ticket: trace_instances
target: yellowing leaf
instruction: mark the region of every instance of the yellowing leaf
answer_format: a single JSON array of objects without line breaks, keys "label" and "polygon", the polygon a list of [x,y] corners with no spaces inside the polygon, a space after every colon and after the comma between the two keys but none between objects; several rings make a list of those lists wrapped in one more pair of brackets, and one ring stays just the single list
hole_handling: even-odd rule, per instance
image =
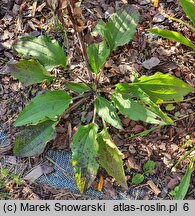
[{"label": "yellowing leaf", "polygon": [[99,145],[99,150],[98,157],[99,162],[104,169],[108,172],[108,174],[115,178],[119,184],[126,188],[127,188],[127,184],[126,182],[125,175],[123,167],[122,154],[117,147],[113,142],[107,130],[108,129],[103,129],[101,133],[98,134],[98,136],[97,140]]},{"label": "yellowing leaf", "polygon": [[194,90],[194,88],[178,78],[169,74],[165,74],[158,72],[151,76],[147,76],[143,75],[137,80],[132,83],[132,86],[136,85],[137,86],[143,90],[150,98],[153,102],[157,102],[160,98],[161,101],[166,101],[173,100],[180,101],[183,97],[189,93]]},{"label": "yellowing leaf", "polygon": [[24,157],[37,156],[43,152],[46,145],[48,141],[52,140],[53,136],[54,138],[54,133],[55,125],[58,123],[50,120],[45,120],[47,121],[42,122],[39,124],[34,126],[30,126],[20,131],[20,133],[16,135],[16,137],[13,150],[15,155],[22,157]]},{"label": "yellowing leaf", "polygon": [[12,75],[15,77],[26,86],[32,84],[39,83],[47,80],[48,81],[52,81],[53,79],[53,77],[51,75],[38,61],[32,59],[30,60],[21,60],[18,62],[14,64],[9,64],[8,66],[10,70]]},{"label": "yellowing leaf", "polygon": [[98,153],[98,144],[96,140],[98,127],[96,124],[92,123],[91,124],[84,126],[80,126],[75,134],[74,133],[71,149],[72,147],[72,163],[74,167],[75,173],[75,178],[77,185],[77,186],[81,193],[82,193],[87,189],[89,188],[92,182],[96,176],[97,172],[99,166],[96,160]]}]

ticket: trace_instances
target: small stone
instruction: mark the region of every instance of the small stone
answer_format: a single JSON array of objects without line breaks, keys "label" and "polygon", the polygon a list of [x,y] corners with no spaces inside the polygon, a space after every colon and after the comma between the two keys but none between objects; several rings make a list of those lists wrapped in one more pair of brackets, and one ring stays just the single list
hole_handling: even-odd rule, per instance
[{"label": "small stone", "polygon": [[9,97],[9,95],[8,94],[4,94],[2,98],[4,100],[8,99]]},{"label": "small stone", "polygon": [[171,155],[166,153],[164,153],[163,161],[166,166],[167,164],[167,167],[171,167],[173,165]]},{"label": "small stone", "polygon": [[129,157],[130,155],[131,154],[127,151],[125,151],[124,153],[123,151],[122,159],[125,159]]},{"label": "small stone", "polygon": [[2,108],[0,110],[0,116],[2,116],[6,114],[7,110]]},{"label": "small stone", "polygon": [[161,14],[156,14],[153,18],[153,22],[156,23],[160,23],[164,21],[165,19],[165,17]]},{"label": "small stone", "polygon": [[23,0],[15,0],[15,3],[19,5],[21,5]]},{"label": "small stone", "polygon": [[158,54],[166,56],[171,56],[171,51],[169,50],[164,49],[162,46],[159,47],[155,50],[159,53]]},{"label": "small stone", "polygon": [[177,186],[179,182],[178,178],[174,178],[170,180],[167,185],[167,188],[172,190],[173,188],[174,190],[175,186]]},{"label": "small stone", "polygon": [[139,133],[143,131],[144,129],[145,128],[141,125],[137,125],[139,124],[135,125],[132,129],[132,132],[137,133]]},{"label": "small stone", "polygon": [[0,42],[0,52],[4,50],[5,48]]},{"label": "small stone", "polygon": [[6,41],[2,44],[6,49],[11,49],[14,42],[13,40],[8,40]]},{"label": "small stone", "polygon": [[16,4],[14,4],[12,11],[14,15],[17,15],[19,11],[20,7],[20,5]]},{"label": "small stone", "polygon": [[176,152],[179,148],[176,144],[171,144],[171,148],[172,152]]},{"label": "small stone", "polygon": [[3,19],[5,21],[5,25],[10,25],[11,21],[13,20],[13,16],[12,16],[8,14],[7,14],[3,17],[2,21]]},{"label": "small stone", "polygon": [[10,52],[4,51],[4,55],[9,59],[13,59],[14,58],[12,54]]},{"label": "small stone", "polygon": [[153,57],[147,60],[142,63],[143,67],[147,69],[150,69],[156,66],[160,63],[160,61],[157,57]]},{"label": "small stone", "polygon": [[0,35],[0,41],[4,41],[9,39],[10,38],[9,34],[10,34],[8,30],[6,30],[3,32],[4,33]]},{"label": "small stone", "polygon": [[123,125],[126,127],[129,125],[130,121],[128,118],[122,118],[122,120],[121,120]]},{"label": "small stone", "polygon": [[159,148],[164,151],[166,150],[166,144],[165,143],[161,143],[163,144],[159,145]]},{"label": "small stone", "polygon": [[149,4],[150,2],[150,0],[142,0],[140,3],[140,5],[144,6],[145,5]]},{"label": "small stone", "polygon": [[31,35],[35,37],[39,36],[40,34],[40,32],[38,31],[33,31],[28,34]]},{"label": "small stone", "polygon": [[129,65],[119,65],[119,69],[122,74],[128,74],[132,71],[132,67]]},{"label": "small stone", "polygon": [[130,126],[133,127],[137,124],[136,121],[132,121],[134,120],[130,121]]},{"label": "small stone", "polygon": [[116,134],[113,138],[114,143],[119,147],[123,145],[124,144],[123,140],[121,140]]},{"label": "small stone", "polygon": [[133,145],[130,144],[128,150],[131,154],[135,154],[136,152],[136,151]]},{"label": "small stone", "polygon": [[109,59],[105,64],[105,68],[111,68],[114,63],[115,62],[111,59]]},{"label": "small stone", "polygon": [[141,170],[140,166],[138,165],[134,157],[132,156],[130,156],[127,161],[128,166],[133,169],[139,171]]}]

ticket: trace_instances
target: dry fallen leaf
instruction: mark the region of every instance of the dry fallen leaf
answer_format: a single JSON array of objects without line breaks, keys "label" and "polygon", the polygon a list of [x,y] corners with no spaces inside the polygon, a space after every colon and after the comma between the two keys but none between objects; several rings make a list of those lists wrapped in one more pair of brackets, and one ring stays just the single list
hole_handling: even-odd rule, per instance
[{"label": "dry fallen leaf", "polygon": [[156,186],[152,180],[148,180],[150,181],[147,181],[147,183],[151,188],[153,192],[157,195],[159,195],[161,193],[160,189]]}]

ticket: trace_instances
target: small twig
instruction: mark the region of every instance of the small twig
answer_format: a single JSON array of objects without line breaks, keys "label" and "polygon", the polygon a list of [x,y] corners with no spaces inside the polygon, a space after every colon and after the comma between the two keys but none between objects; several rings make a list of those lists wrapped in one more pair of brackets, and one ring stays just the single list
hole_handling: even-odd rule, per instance
[{"label": "small twig", "polygon": [[184,100],[178,101],[166,101],[162,102],[162,104],[166,104],[175,103],[180,103],[190,101],[194,99],[195,99],[195,97],[190,97],[192,98],[188,98]]},{"label": "small twig", "polygon": [[191,115],[195,115],[195,112],[191,113],[180,118],[173,121],[175,122],[179,121],[190,116]]},{"label": "small twig", "polygon": [[52,159],[50,157],[46,156],[45,158],[55,165],[63,174],[64,176],[69,177],[70,177],[70,173],[66,173],[64,169],[57,163]]},{"label": "small twig", "polygon": [[75,103],[65,111],[61,117],[61,118],[65,118],[66,115],[76,108],[83,103],[86,99],[86,98],[87,97],[83,98]]},{"label": "small twig", "polygon": [[99,93],[103,92],[111,94],[113,93],[113,91],[106,89],[97,89],[96,92],[101,92]]},{"label": "small twig", "polygon": [[173,20],[180,23],[181,24],[186,26],[192,30],[194,32],[195,32],[195,28],[191,25],[185,22],[180,19],[175,18],[168,15],[164,16],[169,19]]},{"label": "small twig", "polygon": [[112,86],[107,86],[103,88],[99,89],[97,89],[97,92],[110,92],[112,88],[113,89],[117,86],[113,85],[110,85]]},{"label": "small twig", "polygon": [[101,75],[103,74],[103,68],[97,76],[97,87],[99,84]]},{"label": "small twig", "polygon": [[77,73],[72,72],[74,76],[76,76],[79,80],[87,85],[89,85],[86,80],[85,80],[81,77],[76,74]]},{"label": "small twig", "polygon": [[186,154],[181,157],[180,158],[177,162],[172,169],[176,169],[176,168],[181,162],[187,158],[187,156],[189,156],[194,150],[195,152],[195,146],[189,150]]},{"label": "small twig", "polygon": [[74,101],[78,99],[83,98],[85,97],[86,99],[86,97],[91,95],[91,92],[86,92],[85,94],[79,95],[75,97],[72,98],[73,100]]}]

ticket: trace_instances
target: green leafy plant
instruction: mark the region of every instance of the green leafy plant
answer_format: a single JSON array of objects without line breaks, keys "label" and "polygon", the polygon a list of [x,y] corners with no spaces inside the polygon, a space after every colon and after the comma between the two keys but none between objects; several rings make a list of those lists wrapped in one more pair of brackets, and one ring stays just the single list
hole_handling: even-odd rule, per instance
[{"label": "green leafy plant", "polygon": [[144,180],[144,175],[139,173],[138,173],[134,175],[132,179],[132,184],[137,185],[141,184]]},{"label": "green leafy plant", "polygon": [[149,160],[144,164],[143,168],[144,170],[144,174],[147,176],[153,174],[155,169],[155,162],[151,160]]},{"label": "green leafy plant", "polygon": [[[181,34],[175,31],[168,30],[157,28],[153,29],[149,29],[149,33],[150,32],[159,36],[178,42],[191,48],[194,50],[195,50],[195,45],[192,41]],[[181,23],[182,24],[186,26],[194,32],[195,32],[195,12],[194,14],[195,8],[195,2],[192,0],[179,0],[179,2],[183,9],[186,14],[191,21],[192,23],[192,25],[189,24],[185,22],[180,19],[178,19],[168,16],[166,17],[168,18]]]},{"label": "green leafy plant", "polygon": [[[113,141],[110,135],[108,126],[110,125],[120,130],[124,130],[120,118],[121,114],[133,120],[138,120],[153,124],[164,125],[168,125],[173,124],[172,119],[165,114],[160,108],[159,104],[168,100],[180,100],[187,94],[193,90],[193,88],[176,77],[158,72],[151,76],[146,76],[136,77],[132,83],[120,83],[111,87],[100,84],[100,78],[103,73],[104,65],[111,52],[131,41],[136,30],[136,26],[138,22],[139,15],[135,12],[130,13],[125,9],[112,15],[107,22],[100,20],[93,31],[93,35],[101,35],[102,41],[97,43],[85,44],[77,24],[76,16],[73,15],[76,8],[73,3],[68,3],[67,12],[79,39],[84,61],[87,66],[88,72],[88,79],[78,83],[67,81],[65,87],[70,90],[68,94],[65,90],[49,90],[44,93],[37,95],[21,112],[15,122],[15,127],[26,126],[21,128],[21,132],[16,137],[14,148],[14,153],[19,156],[24,157],[36,156],[42,153],[47,143],[51,140],[55,138],[55,128],[63,114],[82,104],[86,97],[93,103],[94,110],[92,121],[86,125],[81,125],[73,136],[71,145],[72,153],[72,163],[74,167],[76,183],[81,193],[89,188],[96,175],[100,165],[124,187],[127,188],[125,173],[123,167],[122,154]],[[23,59],[16,63],[9,65],[13,76],[16,76],[23,84],[28,85],[43,82],[55,82],[55,77],[50,74],[51,69],[59,66],[63,67],[62,71],[66,72],[67,64],[67,57],[64,53],[63,48],[54,40],[44,35],[37,37],[30,37],[24,38],[14,45],[15,50],[21,55]],[[103,124],[98,124],[100,118]],[[61,9],[58,13],[62,13]]]},{"label": "green leafy plant", "polygon": [[139,173],[135,174],[132,179],[132,184],[137,185],[141,184],[144,180],[146,175],[147,176],[154,174],[155,168],[155,162],[151,160],[149,160],[144,164],[143,169],[144,170],[143,174]]},{"label": "green leafy plant", "polygon": [[187,167],[187,169],[178,187],[177,185],[170,193],[171,196],[173,196],[173,199],[176,200],[181,200],[185,199],[187,193],[189,189],[191,178],[192,174],[195,169],[194,168],[194,164],[195,156],[192,161],[191,161]]},{"label": "green leafy plant", "polygon": [[[194,164],[195,158],[194,155],[191,159],[191,162],[188,164],[187,169],[178,187],[177,185],[174,190],[169,193],[173,196],[173,199],[177,199],[175,200],[182,199],[182,201],[185,197],[188,191],[190,184],[191,177],[194,170]],[[195,150],[195,146],[193,146],[193,141],[191,140],[189,135],[186,136],[186,141],[184,145],[182,147],[183,149],[191,147],[184,155],[182,155],[172,169],[172,171],[175,171],[178,165],[184,161],[187,157],[190,157],[190,154]]]},{"label": "green leafy plant", "polygon": [[17,187],[23,184],[24,182],[22,178],[21,178],[19,174],[14,173],[10,173],[10,171],[6,168],[0,168],[0,200],[4,200],[9,198],[10,194],[6,191],[6,186],[9,182],[11,180],[12,182],[13,180],[16,185],[16,187]]}]

